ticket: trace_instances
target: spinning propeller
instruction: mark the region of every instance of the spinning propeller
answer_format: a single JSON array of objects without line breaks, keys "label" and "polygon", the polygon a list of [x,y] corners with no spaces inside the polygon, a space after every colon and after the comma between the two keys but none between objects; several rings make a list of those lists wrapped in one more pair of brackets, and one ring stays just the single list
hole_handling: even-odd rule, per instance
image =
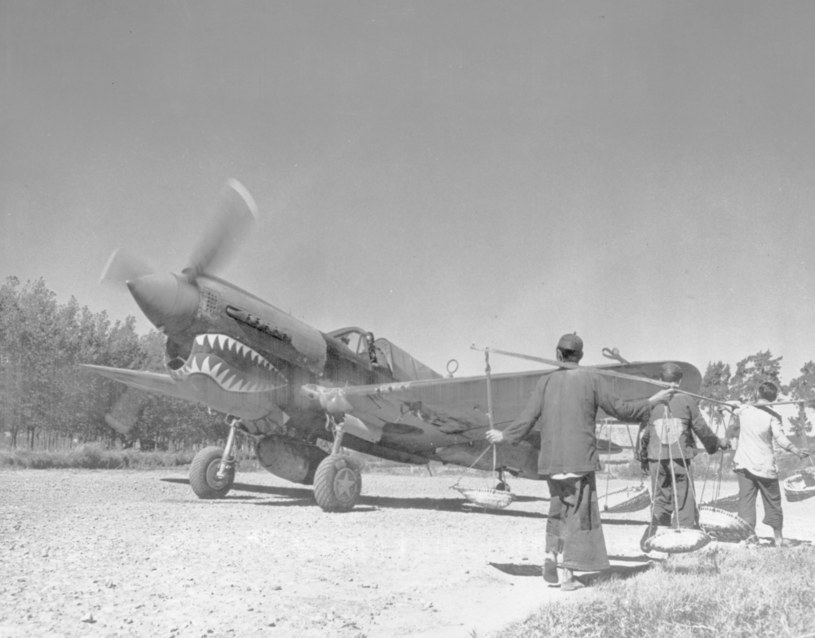
[{"label": "spinning propeller", "polygon": [[[114,251],[104,268],[101,278],[102,283],[118,285],[125,284],[147,318],[161,331],[170,337],[180,333],[191,325],[196,315],[199,303],[198,277],[222,266],[238,250],[239,244],[257,218],[257,206],[249,191],[236,179],[229,179],[217,200],[215,210],[192,252],[188,264],[180,274],[157,271],[147,260],[122,249]],[[105,418],[108,424],[121,434],[126,435],[135,424],[146,397],[141,391],[134,395],[128,387]]]},{"label": "spinning propeller", "polygon": [[102,274],[101,281],[105,283],[126,284],[144,314],[158,329],[170,334],[180,331],[189,326],[194,318],[198,303],[197,278],[222,266],[236,251],[241,240],[257,218],[257,205],[248,190],[237,180],[230,179],[220,195],[214,212],[192,252],[188,265],[179,274],[159,272],[147,261],[120,248],[112,254]]},{"label": "spinning propeller", "polygon": [[[193,284],[198,275],[216,270],[237,250],[239,242],[257,218],[257,206],[251,194],[241,183],[234,179],[229,179],[221,192],[214,211],[197,244],[192,251],[189,263],[182,271],[189,282]],[[102,283],[122,284],[156,273],[155,269],[150,262],[123,249],[118,249],[113,252],[104,269],[101,278]]]},{"label": "spinning propeller", "polygon": [[230,179],[221,194],[215,211],[192,254],[189,265],[183,272],[192,284],[200,274],[216,270],[238,249],[240,242],[256,220],[258,213],[256,203],[247,189],[235,179]]}]

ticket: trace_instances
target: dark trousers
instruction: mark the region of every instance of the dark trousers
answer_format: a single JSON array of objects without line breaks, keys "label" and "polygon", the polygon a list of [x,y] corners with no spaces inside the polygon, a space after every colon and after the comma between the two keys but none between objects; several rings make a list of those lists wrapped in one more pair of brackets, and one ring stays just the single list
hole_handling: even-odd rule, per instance
[{"label": "dark trousers", "polygon": [[559,480],[548,478],[550,501],[546,532],[546,553],[562,553],[562,567],[578,571],[598,571],[610,568],[601,522],[596,487],[595,473],[591,472],[579,478]]},{"label": "dark trousers", "polygon": [[757,493],[761,494],[764,510],[763,523],[776,530],[781,530],[783,525],[783,514],[781,504],[781,498],[780,485],[778,479],[759,477],[746,470],[741,469],[737,473],[739,492],[738,515],[754,529],[756,524],[756,503]]},{"label": "dark trousers", "polygon": [[651,524],[649,530],[651,536],[656,530],[656,526],[671,526],[672,519],[676,518],[677,526],[683,528],[698,528],[698,512],[695,501],[690,470],[690,460],[681,459],[650,461],[649,466],[653,503]]}]

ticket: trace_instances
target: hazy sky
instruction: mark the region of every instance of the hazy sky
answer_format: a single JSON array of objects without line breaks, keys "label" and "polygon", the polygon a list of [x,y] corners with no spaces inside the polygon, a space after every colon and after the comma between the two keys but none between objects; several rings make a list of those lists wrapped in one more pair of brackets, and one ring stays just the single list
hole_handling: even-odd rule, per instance
[{"label": "hazy sky", "polygon": [[[731,363],[763,349],[783,357],[785,382],[815,355],[815,313],[812,254],[815,237],[815,2],[717,2],[375,1],[137,2],[0,0],[0,249],[0,277],[43,278],[64,303],[72,294],[83,305],[121,319],[132,313],[147,327],[128,291],[98,285],[101,270],[114,247],[128,247],[167,271],[182,269],[227,178],[243,181],[258,202],[262,218],[240,253],[218,274],[323,331],[354,324],[389,338],[440,372],[453,356],[467,375],[483,372],[483,357],[468,348],[473,343],[549,357],[560,334],[576,330],[586,342],[586,363],[600,363],[602,347],[618,347],[628,359],[681,358],[704,370],[710,360]],[[494,372],[529,368],[527,363],[495,357]]]}]

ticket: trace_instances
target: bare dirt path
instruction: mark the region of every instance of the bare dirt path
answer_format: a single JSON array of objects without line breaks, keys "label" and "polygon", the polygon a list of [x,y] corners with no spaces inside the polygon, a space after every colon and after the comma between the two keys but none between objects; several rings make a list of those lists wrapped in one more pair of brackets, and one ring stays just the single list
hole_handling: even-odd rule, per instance
[{"label": "bare dirt path", "polygon": [[[455,479],[448,476],[365,474],[362,501],[350,514],[325,514],[314,504],[310,489],[294,486],[265,473],[240,473],[236,489],[223,501],[200,501],[191,493],[182,470],[120,471],[0,470],[0,635],[5,637],[58,636],[326,636],[368,638],[411,636],[484,636],[533,612],[541,603],[576,596],[545,587],[540,575],[546,504],[546,484],[517,480],[511,485],[518,498],[508,509],[488,514],[462,505],[463,498],[449,487]],[[648,511],[604,518],[608,546],[618,573],[636,569],[644,563],[638,544]],[[788,536],[812,539],[813,506],[785,503]]]}]

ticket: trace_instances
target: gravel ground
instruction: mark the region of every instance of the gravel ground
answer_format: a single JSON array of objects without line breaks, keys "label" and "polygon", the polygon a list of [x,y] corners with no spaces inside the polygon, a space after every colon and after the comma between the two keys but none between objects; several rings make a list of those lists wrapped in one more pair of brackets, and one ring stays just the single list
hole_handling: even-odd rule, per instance
[{"label": "gravel ground", "polygon": [[[511,483],[517,500],[506,510],[486,512],[469,507],[451,486],[457,478],[448,476],[364,474],[362,500],[351,513],[325,514],[314,504],[310,489],[295,486],[266,473],[239,473],[237,487],[222,501],[199,501],[191,492],[183,470],[125,471],[1,470],[0,475],[0,634],[6,638],[40,636],[238,636],[330,636],[335,637],[484,636],[530,614],[545,601],[573,599],[588,590],[570,594],[544,586],[541,577],[546,484],[520,480]],[[607,543],[618,573],[644,565],[638,542],[648,514],[647,509],[633,514],[604,517]],[[788,536],[812,540],[813,506],[808,502],[785,505]],[[461,481],[467,487],[488,487],[481,478]]]}]

